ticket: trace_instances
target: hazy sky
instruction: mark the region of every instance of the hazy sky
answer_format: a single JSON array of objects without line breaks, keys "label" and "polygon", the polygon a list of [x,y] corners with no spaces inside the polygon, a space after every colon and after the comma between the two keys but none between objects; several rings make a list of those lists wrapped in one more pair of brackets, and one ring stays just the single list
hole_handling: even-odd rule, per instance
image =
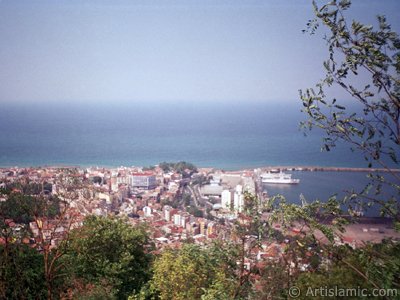
[{"label": "hazy sky", "polygon": [[[198,0],[188,1],[146,0],[108,1],[0,0],[0,102],[68,101],[127,101],[162,100],[208,101],[252,100],[256,101],[291,100],[298,97],[298,89],[311,86],[323,75],[322,62],[326,57],[326,50],[321,35],[310,36],[301,32],[308,20],[313,17],[311,1],[238,1]],[[377,13],[385,14],[395,30],[400,31],[400,1],[354,0],[351,16],[371,23]]]}]

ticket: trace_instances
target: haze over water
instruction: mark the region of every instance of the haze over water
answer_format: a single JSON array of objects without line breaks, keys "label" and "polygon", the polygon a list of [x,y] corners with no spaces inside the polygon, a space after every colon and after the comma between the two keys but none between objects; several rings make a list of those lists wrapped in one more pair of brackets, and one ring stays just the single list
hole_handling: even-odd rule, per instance
[{"label": "haze over water", "polygon": [[[313,86],[325,73],[322,64],[328,54],[323,37],[325,33],[322,28],[313,36],[302,33],[308,20],[314,16],[310,1],[193,1],[170,0],[134,1],[123,0],[73,1],[59,0],[18,1],[2,0],[0,4],[0,39],[3,43],[0,52],[0,123],[2,135],[0,141],[0,166],[18,165],[22,166],[63,164],[68,165],[152,165],[164,161],[186,160],[201,166],[210,166],[228,169],[276,165],[366,166],[361,158],[342,147],[330,153],[320,153],[321,135],[315,131],[306,139],[298,129],[298,122],[305,118],[300,114],[301,104],[298,98],[298,90]],[[382,5],[380,1],[355,1],[347,17],[375,25],[377,12],[387,15],[394,29],[399,28],[399,2],[392,0]],[[332,94],[340,101],[349,97],[341,88],[332,88]],[[360,73],[360,81],[366,78]]]},{"label": "haze over water", "polygon": [[0,126],[2,130],[2,137],[0,141],[0,166],[69,165],[89,165],[110,166],[131,165],[142,166],[153,165],[163,161],[173,161],[186,160],[203,167],[216,167],[226,169],[234,169],[272,165],[304,165],[362,167],[367,164],[345,147],[340,147],[330,152],[320,152],[321,134],[316,131],[311,131],[306,138],[299,129],[299,122],[305,119],[305,115],[300,112],[300,106],[294,101],[290,107],[284,103],[257,103],[244,101],[240,102],[196,103],[168,102],[155,102],[113,105],[109,104],[73,104],[19,105],[7,104],[0,112]]}]

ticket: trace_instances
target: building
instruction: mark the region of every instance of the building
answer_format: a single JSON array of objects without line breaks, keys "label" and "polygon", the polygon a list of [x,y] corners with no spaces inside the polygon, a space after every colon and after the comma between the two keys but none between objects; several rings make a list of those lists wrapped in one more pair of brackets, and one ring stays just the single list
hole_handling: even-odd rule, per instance
[{"label": "building", "polygon": [[208,196],[215,197],[219,197],[221,194],[223,190],[223,187],[219,185],[215,184],[214,185],[208,184],[210,185],[205,185],[202,187],[201,188],[201,194],[206,197],[210,197]]},{"label": "building", "polygon": [[151,207],[147,206],[146,205],[143,209],[144,215],[145,217],[149,217],[152,216],[152,211]]},{"label": "building", "polygon": [[207,237],[208,237],[216,233],[216,223],[214,222],[210,222],[207,227]]},{"label": "building", "polygon": [[128,177],[126,176],[120,176],[116,177],[116,183],[117,185],[122,184],[128,184]]},{"label": "building", "polygon": [[172,207],[167,205],[166,204],[163,208],[163,211],[164,219],[169,222],[170,220],[171,222],[171,213],[170,213],[172,209]]},{"label": "building", "polygon": [[175,225],[180,226],[181,226],[181,215],[179,214],[175,214],[173,217],[173,221]]},{"label": "building", "polygon": [[221,194],[221,204],[222,208],[230,210],[232,209],[232,193],[231,191],[226,189],[227,190],[223,190]]},{"label": "building", "polygon": [[201,235],[205,236],[206,232],[206,220],[202,218],[199,218],[198,223],[199,223],[200,233]]},{"label": "building", "polygon": [[154,174],[150,173],[135,173],[128,176],[128,183],[131,187],[138,188],[151,189],[155,188],[157,184],[156,177]]},{"label": "building", "polygon": [[180,225],[184,228],[186,228],[186,226],[190,221],[190,215],[186,213],[183,213],[181,216],[181,223]]},{"label": "building", "polygon": [[111,177],[110,182],[110,190],[113,192],[117,192],[118,190],[118,186],[117,177]]},{"label": "building", "polygon": [[237,185],[234,194],[234,210],[237,212],[242,212],[244,206],[244,202],[243,187],[242,185]]}]

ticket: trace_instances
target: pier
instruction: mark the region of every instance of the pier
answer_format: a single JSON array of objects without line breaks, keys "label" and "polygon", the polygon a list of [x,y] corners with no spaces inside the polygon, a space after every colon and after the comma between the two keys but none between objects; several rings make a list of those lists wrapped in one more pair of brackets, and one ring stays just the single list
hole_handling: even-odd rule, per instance
[{"label": "pier", "polygon": [[282,171],[318,171],[351,172],[391,172],[400,173],[400,169],[396,169],[374,168],[362,168],[340,167],[332,167],[310,166],[267,166],[261,168],[264,172],[278,169]]}]

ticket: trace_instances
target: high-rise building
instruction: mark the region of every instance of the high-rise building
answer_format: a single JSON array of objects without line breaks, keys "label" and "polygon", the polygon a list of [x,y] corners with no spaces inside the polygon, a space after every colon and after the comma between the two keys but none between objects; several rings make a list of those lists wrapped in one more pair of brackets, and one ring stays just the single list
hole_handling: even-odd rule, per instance
[{"label": "high-rise building", "polygon": [[222,208],[231,210],[232,208],[232,193],[231,191],[226,189],[227,190],[223,190],[221,194],[221,204]]},{"label": "high-rise building", "polygon": [[171,212],[170,214],[172,207],[170,206],[166,205],[163,207],[164,219],[169,222],[170,220],[171,222]]},{"label": "high-rise building", "polygon": [[173,217],[173,221],[175,225],[180,226],[181,224],[181,215],[179,214],[175,214]]},{"label": "high-rise building", "polygon": [[234,211],[238,212],[242,212],[244,205],[244,200],[243,189],[242,185],[237,185],[234,194]]}]

